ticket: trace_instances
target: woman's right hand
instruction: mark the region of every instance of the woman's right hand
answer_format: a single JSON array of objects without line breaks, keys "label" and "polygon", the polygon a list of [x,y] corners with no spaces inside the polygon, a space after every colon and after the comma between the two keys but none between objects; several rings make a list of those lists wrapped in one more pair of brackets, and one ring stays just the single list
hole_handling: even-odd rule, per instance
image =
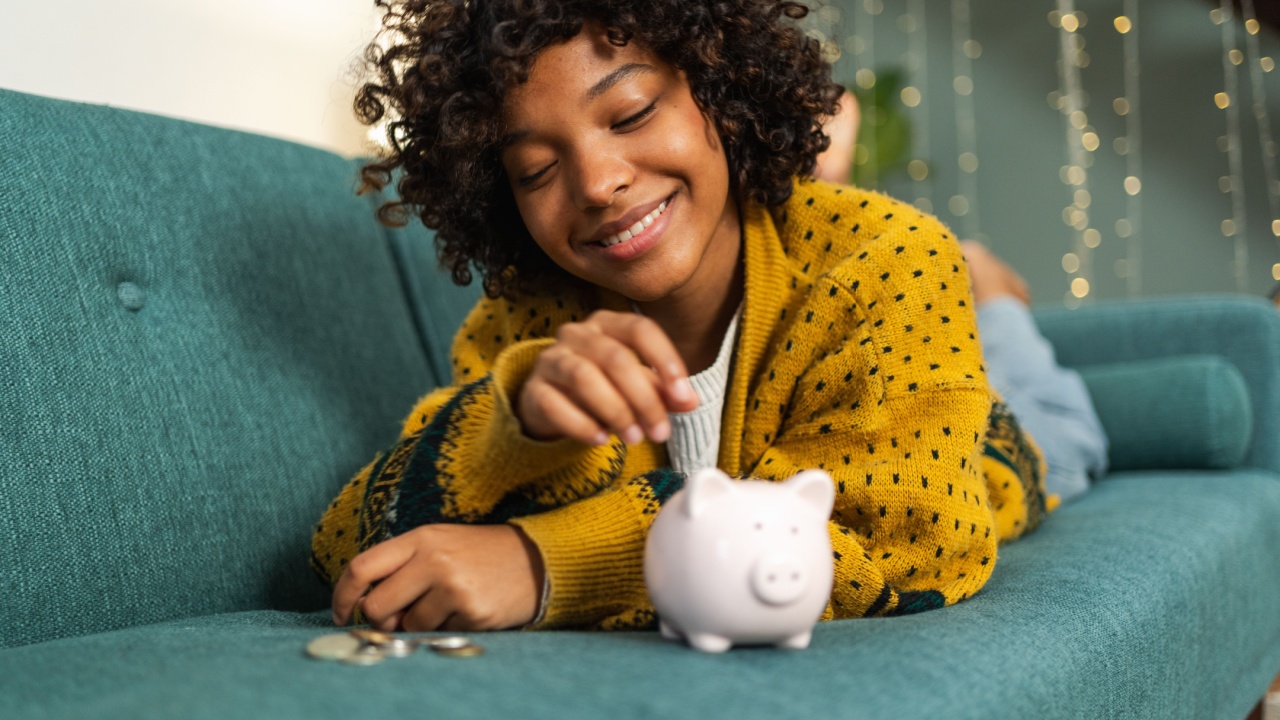
[{"label": "woman's right hand", "polygon": [[641,315],[598,310],[581,322],[568,323],[558,328],[556,343],[541,353],[531,376],[522,387],[515,410],[526,434],[538,440],[552,440],[569,437],[591,445],[606,445],[610,431],[629,444],[636,444],[648,436],[653,442],[665,442],[671,434],[668,413],[692,411],[700,403],[688,380],[686,367],[671,341],[657,323]]}]

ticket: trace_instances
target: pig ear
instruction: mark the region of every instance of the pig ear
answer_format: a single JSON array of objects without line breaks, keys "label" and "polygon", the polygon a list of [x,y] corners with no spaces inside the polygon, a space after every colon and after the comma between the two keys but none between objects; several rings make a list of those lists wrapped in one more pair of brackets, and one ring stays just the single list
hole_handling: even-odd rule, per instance
[{"label": "pig ear", "polygon": [[786,481],[785,485],[794,492],[801,499],[812,506],[824,517],[829,518],[832,511],[834,500],[834,484],[832,478],[823,470],[807,470],[799,473]]},{"label": "pig ear", "polygon": [[698,470],[688,477],[685,483],[685,488],[687,496],[684,505],[685,514],[693,519],[704,511],[709,504],[736,491],[733,483],[725,473],[717,468],[710,467]]}]

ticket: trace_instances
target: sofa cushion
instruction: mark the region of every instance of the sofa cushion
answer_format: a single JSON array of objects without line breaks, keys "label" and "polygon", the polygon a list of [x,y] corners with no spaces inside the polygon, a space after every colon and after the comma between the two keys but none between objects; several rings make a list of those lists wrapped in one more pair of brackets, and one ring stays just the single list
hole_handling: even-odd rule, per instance
[{"label": "sofa cushion", "polygon": [[1198,354],[1220,355],[1236,367],[1246,384],[1254,412],[1253,431],[1243,465],[1280,472],[1280,412],[1275,411],[1280,402],[1280,315],[1272,303],[1262,298],[1237,295],[1210,295],[1132,299],[1088,304],[1079,308],[1035,307],[1034,316],[1041,333],[1052,343],[1059,363],[1078,370],[1088,366]]},{"label": "sofa cushion", "polygon": [[307,567],[311,528],[341,485],[397,438],[400,422],[417,397],[434,387],[384,230],[374,222],[370,201],[355,195],[355,165],[342,157],[287,142],[148,115],[0,91],[0,328],[0,647],[186,616],[257,608],[312,609],[324,606],[329,596]]},{"label": "sofa cushion", "polygon": [[736,649],[724,655],[703,655],[649,633],[507,632],[474,636],[489,649],[483,657],[461,661],[421,653],[368,668],[311,660],[302,655],[306,641],[328,631],[327,614],[250,613],[162,624],[0,651],[0,717],[91,718],[270,718],[274,720],[364,717],[610,719],[670,717],[731,718],[1102,718],[1243,718],[1280,666],[1279,565],[1273,556],[1280,543],[1280,477],[1262,470],[1118,473],[1050,516],[1037,532],[1001,550],[994,576],[982,593],[958,605],[912,616],[819,624],[808,650]]},{"label": "sofa cushion", "polygon": [[1110,470],[1180,468],[1224,469],[1239,466],[1245,459],[1252,434],[1253,412],[1245,383],[1237,368],[1223,357],[1211,355],[1195,355],[1086,366],[1078,370],[1088,389],[1109,442]]}]

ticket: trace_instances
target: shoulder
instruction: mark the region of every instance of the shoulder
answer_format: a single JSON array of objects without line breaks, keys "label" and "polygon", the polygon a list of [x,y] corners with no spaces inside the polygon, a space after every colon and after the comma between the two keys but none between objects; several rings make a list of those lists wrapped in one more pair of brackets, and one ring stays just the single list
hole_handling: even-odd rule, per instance
[{"label": "shoulder", "polygon": [[881,266],[892,274],[894,269],[914,264],[907,272],[921,271],[920,275],[956,273],[963,269],[962,253],[954,234],[939,220],[911,205],[878,192],[815,180],[803,180],[796,183],[792,197],[775,214],[779,227],[779,238],[789,259],[808,268],[811,275],[816,277],[828,272],[853,279],[852,275],[868,273]]},{"label": "shoulder", "polygon": [[815,309],[815,318],[822,315],[821,308],[837,317],[851,317],[851,341],[856,337],[860,347],[874,348],[872,355],[860,358],[877,371],[888,395],[937,387],[980,387],[983,370],[968,271],[959,243],[951,231],[942,222],[910,205],[878,193],[820,183],[807,183],[797,186],[797,196],[788,206],[788,223],[798,223],[786,231],[797,254],[806,254],[812,286],[807,300]]},{"label": "shoulder", "polygon": [[968,293],[968,277],[959,242],[949,228],[936,218],[911,205],[878,192],[819,181],[797,181],[792,198],[774,213],[779,225],[779,238],[790,262],[802,267],[813,280],[826,276],[870,302],[880,295],[921,294],[927,281],[938,289]]}]

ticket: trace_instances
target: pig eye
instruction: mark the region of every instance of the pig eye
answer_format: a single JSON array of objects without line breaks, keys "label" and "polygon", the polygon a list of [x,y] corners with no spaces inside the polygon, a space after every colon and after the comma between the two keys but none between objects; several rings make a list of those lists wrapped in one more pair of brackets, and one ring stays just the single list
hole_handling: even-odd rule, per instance
[{"label": "pig eye", "polygon": [[798,527],[793,526],[791,529],[791,533],[794,535],[798,534]]},{"label": "pig eye", "polygon": [[762,523],[758,522],[756,523],[755,524],[755,529],[759,531],[763,529],[763,527]]}]

